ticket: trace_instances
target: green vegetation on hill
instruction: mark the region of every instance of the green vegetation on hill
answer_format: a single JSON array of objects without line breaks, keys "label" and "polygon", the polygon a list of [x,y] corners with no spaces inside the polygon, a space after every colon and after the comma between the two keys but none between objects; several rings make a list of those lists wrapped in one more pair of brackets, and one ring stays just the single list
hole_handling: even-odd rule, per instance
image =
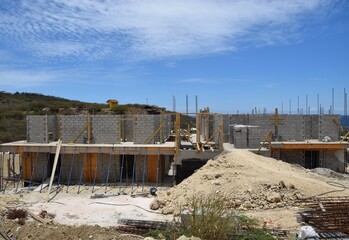
[{"label": "green vegetation on hill", "polygon": [[13,94],[5,92],[0,92],[0,143],[2,143],[26,139],[26,115],[33,115],[56,114],[75,114],[84,111],[89,111],[95,113],[100,113],[106,106],[105,104],[89,103],[68,100],[61,98],[32,93],[19,93],[17,92]]},{"label": "green vegetation on hill", "polygon": [[165,108],[160,108],[156,106],[151,106],[143,104],[131,104],[119,105],[110,110],[107,104],[91,103],[69,100],[56,97],[33,93],[22,93],[16,92],[15,94],[0,91],[0,143],[4,143],[26,139],[26,116],[29,115],[76,114],[87,114],[88,111],[92,114],[158,114],[167,112]]}]

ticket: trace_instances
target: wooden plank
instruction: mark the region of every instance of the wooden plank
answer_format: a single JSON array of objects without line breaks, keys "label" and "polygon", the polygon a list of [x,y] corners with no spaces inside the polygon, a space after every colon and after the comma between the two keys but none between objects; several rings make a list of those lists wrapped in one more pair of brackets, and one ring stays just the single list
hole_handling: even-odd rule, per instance
[{"label": "wooden plank", "polygon": [[97,167],[97,163],[98,153],[87,153],[89,154],[85,154],[85,157],[84,162],[85,160],[84,169],[84,181],[86,182],[90,182],[94,180],[95,174],[96,176],[96,181],[98,181],[98,171],[96,174],[96,170],[99,171],[95,168]]},{"label": "wooden plank", "polygon": [[62,140],[60,139],[59,138],[56,150],[55,158],[54,159],[54,163],[50,179],[49,187],[46,199],[46,203],[47,202],[49,201],[49,197],[51,190],[52,185],[54,178],[55,173],[57,166],[58,161],[61,147],[62,143]]}]

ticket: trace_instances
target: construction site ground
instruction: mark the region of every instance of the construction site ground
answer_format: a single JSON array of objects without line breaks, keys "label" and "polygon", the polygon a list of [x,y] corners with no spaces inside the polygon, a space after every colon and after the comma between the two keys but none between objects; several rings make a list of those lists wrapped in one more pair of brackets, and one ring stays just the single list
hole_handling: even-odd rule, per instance
[{"label": "construction site ground", "polygon": [[[222,196],[230,208],[245,215],[257,218],[261,224],[269,228],[286,230],[293,234],[298,231],[301,225],[297,220],[298,211],[302,208],[302,200],[315,195],[330,196],[349,196],[348,183],[349,177],[345,174],[340,174],[327,169],[320,168],[311,170],[270,158],[257,155],[245,150],[231,149],[222,153],[175,187],[159,187],[157,197],[137,195],[136,197],[130,197],[130,189],[125,187],[124,191],[128,195],[118,195],[118,188],[110,188],[106,194],[103,186],[98,188],[92,193],[92,186],[82,186],[81,192],[77,195],[77,186],[70,186],[67,194],[66,186],[60,187],[58,192],[50,195],[50,201],[46,203],[47,190],[42,193],[24,188],[16,193],[10,187],[4,193],[0,193],[0,201],[2,216],[0,231],[16,239],[142,239],[132,233],[121,233],[116,230],[118,219],[132,219],[162,221],[171,221],[174,214],[178,214],[182,208],[189,204],[194,196]],[[24,225],[18,220],[7,220],[4,213],[13,208],[26,209],[30,214]],[[47,214],[43,220],[39,216],[43,209]],[[34,214],[34,218],[29,216]]]}]

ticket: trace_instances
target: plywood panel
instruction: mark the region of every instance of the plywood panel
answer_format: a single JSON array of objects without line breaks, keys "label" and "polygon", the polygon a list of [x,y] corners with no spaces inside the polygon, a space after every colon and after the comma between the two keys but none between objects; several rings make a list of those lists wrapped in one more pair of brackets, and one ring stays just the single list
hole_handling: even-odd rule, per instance
[{"label": "plywood panel", "polygon": [[23,165],[22,176],[23,174],[23,179],[28,180],[32,179],[31,178],[32,169],[34,164],[35,156],[36,154],[32,152],[28,152],[30,153],[22,153]]},{"label": "plywood panel", "polygon": [[84,155],[84,178],[85,182],[93,182],[96,175],[96,181],[98,181],[98,172],[96,172],[97,170],[97,164],[98,154],[96,153],[89,153]]},{"label": "plywood panel", "polygon": [[[163,178],[163,174],[165,162],[164,161],[164,156],[152,155],[148,155],[147,158],[147,168],[148,182],[155,183],[156,183],[157,177],[157,173],[158,175],[158,179],[159,183],[161,183]],[[159,165],[159,170],[158,168]]]}]

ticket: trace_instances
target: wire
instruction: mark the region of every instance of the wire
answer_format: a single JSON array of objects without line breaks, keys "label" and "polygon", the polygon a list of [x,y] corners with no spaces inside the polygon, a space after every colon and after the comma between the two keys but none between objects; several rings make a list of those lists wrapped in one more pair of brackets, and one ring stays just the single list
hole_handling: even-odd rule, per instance
[{"label": "wire", "polygon": [[331,186],[340,188],[342,189],[328,191],[323,193],[317,194],[306,198],[298,199],[302,201],[303,201],[313,198],[321,196],[332,193],[337,192],[341,192],[346,190],[349,189],[349,187],[348,187],[343,184],[336,182],[330,181],[325,182]]},{"label": "wire", "polygon": [[162,213],[154,211],[151,211],[146,209],[134,204],[116,204],[110,203],[96,202],[92,202],[94,203],[90,203],[89,205],[94,204],[112,205],[113,206],[133,206],[148,212],[151,213],[162,215],[163,215]]}]

